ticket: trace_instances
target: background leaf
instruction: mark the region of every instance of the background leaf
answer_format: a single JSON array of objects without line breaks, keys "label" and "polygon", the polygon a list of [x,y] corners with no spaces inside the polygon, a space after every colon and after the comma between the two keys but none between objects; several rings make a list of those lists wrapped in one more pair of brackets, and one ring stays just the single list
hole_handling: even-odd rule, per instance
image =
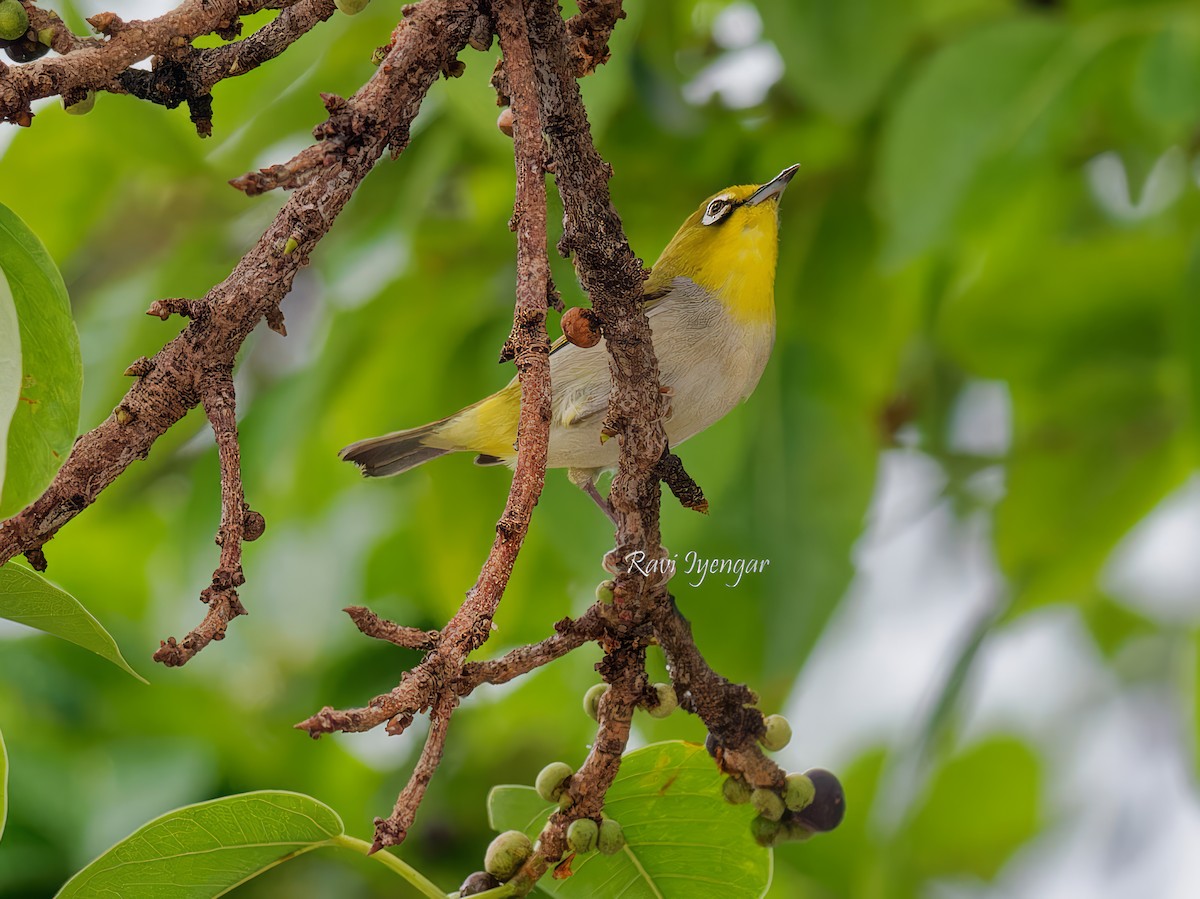
[{"label": "background leaf", "polygon": [[130,899],[207,899],[219,896],[288,859],[328,843],[344,831],[341,820],[334,811],[311,797],[288,792],[262,791],[223,798],[178,809],[157,818],[112,847],[72,878],[57,894],[58,899],[112,895]]},{"label": "background leaf", "polygon": [[[10,209],[0,204],[0,270],[7,280],[19,328],[19,357],[21,365],[20,401],[12,415],[7,435],[7,467],[1,473],[0,517],[8,517],[38,495],[57,470],[76,436],[82,381],[79,342],[64,283],[56,265],[37,238]],[[0,388],[0,417],[4,417],[3,392]]]},{"label": "background leaf", "polygon": [[49,582],[37,573],[13,563],[0,567],[0,616],[61,638],[87,649],[108,660],[142,682],[147,682],[131,668],[121,654],[114,640],[90,612],[72,596]]},{"label": "background leaf", "polygon": [[[749,805],[732,806],[721,797],[722,777],[703,746],[680,742],[658,743],[627,754],[606,799],[604,812],[622,825],[627,841],[625,851],[609,857],[595,852],[575,859],[570,866],[572,876],[560,880],[546,875],[538,886],[556,897],[589,897],[606,895],[668,899],[683,897],[732,899],[764,896],[771,879],[771,852],[756,845],[748,829],[755,812]],[[497,831],[519,829],[536,838],[554,808],[543,801],[532,787],[504,786],[495,788],[488,797],[489,823]]]}]

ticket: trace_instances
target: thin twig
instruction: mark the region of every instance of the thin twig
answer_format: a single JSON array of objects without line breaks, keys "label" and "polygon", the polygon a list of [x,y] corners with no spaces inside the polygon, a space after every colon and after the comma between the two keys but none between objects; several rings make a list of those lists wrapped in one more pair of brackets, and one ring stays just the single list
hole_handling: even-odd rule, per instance
[{"label": "thin twig", "polygon": [[245,500],[241,474],[234,388],[231,371],[222,371],[208,379],[202,398],[202,404],[214,433],[219,458],[222,510],[216,541],[220,549],[220,558],[209,587],[200,596],[209,608],[201,624],[179,642],[172,637],[162,643],[153,659],[169,667],[181,666],[213,640],[223,640],[229,620],[246,613],[236,591],[245,581],[241,558],[247,518],[251,511]]},{"label": "thin twig", "polygon": [[103,41],[80,40],[61,33],[57,25],[53,44],[63,55],[42,58],[26,65],[9,67],[0,76],[0,121],[28,124],[33,117],[30,105],[33,100],[59,94],[74,98],[90,90],[125,91],[117,79],[136,62],[153,56],[172,57],[197,37],[215,32],[232,34],[242,17],[263,10],[292,5],[288,0],[185,0],[178,7],[154,19],[124,21],[110,12],[94,16],[89,21],[110,39]]},{"label": "thin twig", "polygon": [[400,625],[380,617],[366,607],[352,606],[344,609],[361,632],[373,638],[383,640],[404,648],[423,651],[431,650],[437,645],[440,635],[437,630],[425,630]]}]

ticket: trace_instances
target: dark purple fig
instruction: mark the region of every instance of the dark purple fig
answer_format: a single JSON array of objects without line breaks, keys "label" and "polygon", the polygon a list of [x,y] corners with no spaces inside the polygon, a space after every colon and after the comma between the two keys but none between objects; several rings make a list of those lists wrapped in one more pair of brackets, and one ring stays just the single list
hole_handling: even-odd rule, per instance
[{"label": "dark purple fig", "polygon": [[795,814],[795,818],[818,832],[825,832],[833,830],[842,822],[845,812],[845,798],[844,791],[837,777],[825,769],[813,768],[804,773],[812,782],[815,794],[811,803]]}]

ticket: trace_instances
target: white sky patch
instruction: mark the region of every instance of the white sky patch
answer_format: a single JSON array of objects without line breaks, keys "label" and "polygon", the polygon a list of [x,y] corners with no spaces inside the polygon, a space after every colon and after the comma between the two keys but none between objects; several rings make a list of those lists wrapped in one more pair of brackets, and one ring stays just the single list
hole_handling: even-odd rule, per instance
[{"label": "white sky patch", "polygon": [[1119,221],[1135,221],[1149,218],[1163,211],[1176,201],[1182,193],[1187,181],[1187,159],[1180,147],[1170,147],[1155,163],[1145,180],[1140,195],[1134,199],[1125,162],[1117,152],[1109,151],[1091,159],[1085,166],[1087,180],[1097,204],[1108,214]]},{"label": "white sky patch", "polygon": [[720,11],[715,18],[711,30],[714,41],[724,49],[738,49],[750,46],[759,41],[763,32],[763,25],[759,11],[750,3],[735,3]]},{"label": "white sky patch", "polygon": [[950,446],[957,452],[986,457],[1002,457],[1012,445],[1012,415],[1011,398],[1007,384],[1002,381],[971,380],[965,385],[957,398],[951,415],[949,439]]},{"label": "white sky patch", "polygon": [[784,63],[775,45],[769,41],[762,40],[763,24],[757,9],[749,3],[735,3],[723,9],[714,17],[711,32],[713,40],[726,51],[682,88],[685,101],[701,106],[717,95],[726,107],[737,109],[755,107],[764,101],[770,89],[783,75]]},{"label": "white sky patch", "polygon": [[1114,551],[1102,575],[1102,584],[1117,598],[1131,608],[1163,623],[1191,623],[1200,620],[1200,544],[1200,475],[1197,475],[1163,501],[1124,538]]}]

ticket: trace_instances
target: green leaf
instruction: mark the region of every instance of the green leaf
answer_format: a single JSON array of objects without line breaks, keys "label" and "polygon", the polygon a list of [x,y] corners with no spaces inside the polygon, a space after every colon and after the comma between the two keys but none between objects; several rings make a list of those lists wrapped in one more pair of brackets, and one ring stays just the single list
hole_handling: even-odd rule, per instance
[{"label": "green leaf", "polygon": [[776,43],[785,63],[785,80],[801,95],[828,115],[844,120],[856,120],[869,111],[915,35],[916,18],[913,0],[841,0],[833,4],[825,0],[777,0],[760,6],[768,34],[784,36]]},{"label": "green leaf", "polygon": [[1013,852],[1037,832],[1039,815],[1040,771],[1037,757],[1027,746],[1017,740],[1005,738],[989,740],[950,760],[938,773],[925,802],[908,827],[911,866],[924,877],[952,874],[970,874],[990,880]]},{"label": "green leaf", "polygon": [[957,209],[987,160],[1005,148],[1014,146],[1076,72],[1072,64],[1050,65],[1065,41],[1063,28],[1047,19],[1020,19],[981,29],[941,50],[922,71],[896,104],[882,140],[879,191],[891,230],[889,256],[895,261],[909,258],[948,237]]},{"label": "green leaf", "polygon": [[[0,424],[0,438],[7,428],[7,466],[1,466],[0,518],[13,514],[39,494],[56,472],[76,436],[82,387],[82,370],[78,339],[64,283],[58,269],[39,240],[12,211],[0,204],[0,270],[6,281],[20,337],[0,338],[0,359],[20,359],[19,399],[8,424]],[[0,423],[8,419],[6,375],[0,371]],[[5,297],[0,295],[0,334],[11,333],[4,309]],[[14,340],[18,340],[15,356],[9,357]]]},{"label": "green leaf", "polygon": [[1139,109],[1146,118],[1183,134],[1187,127],[1193,126],[1200,108],[1200,26],[1195,19],[1172,23],[1148,41],[1145,46],[1133,88],[1133,95]]},{"label": "green leaf", "polygon": [[231,796],[176,809],[152,821],[106,851],[68,881],[56,896],[62,899],[104,896],[138,899],[202,899],[221,896],[242,883],[291,858],[327,844],[342,834],[344,824],[333,810],[308,796],[284,791],[261,791]]},{"label": "green leaf", "polygon": [[95,617],[72,596],[29,569],[10,563],[0,568],[0,616],[72,642],[101,656],[144,683],[147,682],[128,665],[113,639]]},{"label": "green leaf", "polygon": [[[576,857],[570,866],[573,873],[564,879],[544,878],[538,885],[553,896],[569,897],[620,896],[624,899],[671,899],[675,897],[727,899],[764,896],[771,882],[772,854],[755,843],[749,829],[755,812],[749,805],[732,806],[721,795],[722,776],[702,745],[677,741],[654,744],[626,755],[605,801],[605,813],[621,824],[628,842],[624,851],[611,857],[596,853]],[[518,829],[535,838],[556,807],[543,801],[532,787],[502,786],[492,789],[488,799],[489,824],[498,831]]]}]

